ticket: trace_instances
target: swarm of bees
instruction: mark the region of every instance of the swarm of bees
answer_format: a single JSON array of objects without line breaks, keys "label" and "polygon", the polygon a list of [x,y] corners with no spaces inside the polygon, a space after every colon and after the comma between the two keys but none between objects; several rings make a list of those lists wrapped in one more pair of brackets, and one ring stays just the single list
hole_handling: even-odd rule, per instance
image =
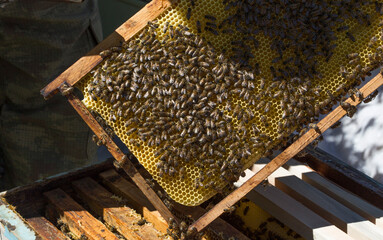
[{"label": "swarm of bees", "polygon": [[[155,150],[154,156],[159,159],[156,165],[160,177],[164,176],[186,178],[186,164],[192,164],[200,170],[194,187],[222,191],[215,181],[217,176],[227,184],[237,180],[251,155],[268,156],[277,143],[285,145],[312,128],[321,134],[315,123],[319,114],[327,114],[338,101],[350,117],[355,113],[355,107],[340,98],[346,94],[361,99],[365,98],[354,88],[383,61],[383,46],[368,56],[370,61],[368,67],[362,64],[358,53],[348,53],[348,66],[340,68],[340,74],[353,85],[340,85],[335,93],[322,90],[317,83],[323,78],[318,69],[318,57],[330,61],[337,46],[333,43],[337,38],[335,34],[341,32],[352,42],[357,40],[347,25],[342,23],[347,19],[354,19],[364,26],[371,24],[369,15],[359,10],[361,5],[375,4],[379,15],[383,13],[382,4],[372,1],[352,1],[348,0],[330,1],[232,1],[224,0],[225,10],[233,14],[221,21],[209,14],[196,21],[197,33],[182,25],[172,26],[168,21],[160,28],[156,21],[150,22],[135,38],[99,53],[104,59],[103,63],[91,72],[93,79],[87,89],[94,101],[101,101],[111,104],[108,121],[122,121],[131,142],[139,147],[138,139]],[[262,34],[272,39],[270,47],[276,54],[269,67],[272,81],[265,80],[253,50],[259,47],[258,34]],[[219,52],[198,33],[238,35],[228,51]],[[268,114],[272,112],[279,112],[282,120],[277,123],[277,133],[272,136],[263,130],[271,125]],[[190,20],[197,0],[192,0],[185,17]],[[375,49],[378,39],[372,38],[368,46]]]},{"label": "swarm of bees", "polygon": [[[201,38],[193,34],[181,25],[176,27],[166,25],[161,31],[167,35],[161,42],[156,38],[158,25],[152,22],[140,35],[138,39],[123,43],[121,47],[104,51],[100,54],[107,58],[102,66],[93,71],[93,81],[89,87],[89,92],[94,100],[101,100],[111,104],[110,120],[115,121],[120,117],[126,120],[125,125],[128,129],[125,134],[135,135],[150,146],[159,149],[154,153],[160,160],[157,164],[160,177],[164,174],[183,177],[185,172],[183,165],[193,160],[193,164],[201,168],[201,172],[195,187],[215,187],[214,181],[206,182],[207,177],[219,174],[224,179],[230,182],[237,178],[242,168],[242,163],[255,151],[266,150],[265,143],[270,140],[265,134],[253,139],[252,145],[241,140],[250,136],[247,126],[255,116],[254,112],[233,103],[233,95],[255,105],[261,106],[258,102],[259,95],[254,94],[255,80],[252,72],[239,69],[238,65],[225,58],[223,54],[217,54],[214,49]],[[233,129],[233,120],[238,123],[238,130]],[[251,124],[252,131],[258,131],[257,126]]]}]

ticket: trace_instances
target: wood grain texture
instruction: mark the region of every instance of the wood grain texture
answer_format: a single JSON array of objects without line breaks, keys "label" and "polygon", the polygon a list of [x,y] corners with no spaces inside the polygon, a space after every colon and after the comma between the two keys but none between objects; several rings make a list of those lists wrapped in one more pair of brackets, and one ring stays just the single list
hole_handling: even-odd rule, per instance
[{"label": "wood grain texture", "polygon": [[91,176],[100,172],[104,169],[104,170],[113,167],[112,161],[107,160],[107,161],[87,167],[79,169],[76,169],[67,173],[64,173],[50,177],[42,181],[38,181],[25,186],[13,188],[2,193],[0,193],[0,197],[3,197],[10,204],[17,207],[17,212],[25,218],[36,216],[36,212],[43,212],[45,207],[45,202],[43,196],[43,192],[49,191],[55,189],[72,181],[81,178],[85,176]]},{"label": "wood grain texture", "polygon": [[51,191],[43,193],[48,200],[55,208],[58,213],[68,225],[72,233],[77,237],[85,236],[89,239],[95,240],[104,239],[111,239],[118,240],[118,238],[104,226],[101,222],[96,219],[87,211],[80,205],[71,198],[65,192],[60,189],[56,189]]},{"label": "wood grain texture", "polygon": [[140,226],[136,223],[140,220],[140,217],[135,215],[132,209],[124,205],[124,202],[120,202],[115,198],[113,198],[113,194],[108,191],[92,179],[88,177],[72,182],[72,184],[75,190],[97,215],[102,216],[105,222],[112,226],[127,239],[138,239],[142,240],[151,239],[159,239],[158,232],[151,226],[147,224]]},{"label": "wood grain texture", "polygon": [[108,150],[116,160],[115,165],[119,168],[123,169],[128,175],[144,194],[147,198],[152,204],[159,212],[163,218],[167,221],[172,217],[176,222],[177,220],[156,194],[150,187],[145,180],[126,156],[119,148],[115,143],[108,135],[102,127],[81,101],[74,94],[69,94],[65,96],[67,97],[68,101],[90,128],[97,136],[99,139],[103,139]]},{"label": "wood grain texture", "polygon": [[44,88],[40,92],[46,99],[52,96],[58,92],[58,88],[64,83],[66,83],[70,86],[72,86],[76,83],[88,73],[97,65],[102,61],[102,58],[98,55],[101,51],[114,46],[119,46],[122,41],[127,41],[146,26],[148,21],[151,21],[155,19],[169,7],[170,7],[173,1],[167,0],[153,0],[118,28],[109,36],[99,44],[86,55],[78,60],[70,67],[62,73]]},{"label": "wood grain texture", "polygon": [[248,193],[246,197],[253,202],[298,233],[304,238],[308,240],[313,239],[333,240],[344,239],[353,239],[342,231],[294,199],[273,186],[267,185],[265,186],[258,186]]},{"label": "wood grain texture", "polygon": [[135,185],[125,179],[121,176],[113,169],[112,169],[99,174],[103,182],[110,190],[110,191],[119,196],[122,196],[129,201],[130,205],[139,213],[143,215],[143,216],[148,222],[152,223],[154,227],[158,230],[163,233],[167,232],[168,225],[165,220],[142,193]]},{"label": "wood grain texture", "polygon": [[383,210],[383,184],[378,182],[340,160],[329,154],[319,149],[314,149],[308,148],[304,149],[309,153],[305,156],[300,157],[296,156],[294,158],[301,162],[306,163],[313,169],[321,175],[360,197],[377,207]]},{"label": "wood grain texture", "polygon": [[284,167],[290,172],[299,178],[313,186],[357,213],[363,217],[367,219],[378,226],[383,228],[383,211],[357,196],[349,192],[332,182],[326,179],[315,172],[307,166],[302,164],[292,158]]},{"label": "wood grain texture", "polygon": [[[117,195],[122,196],[125,198],[129,199],[129,202],[134,202],[138,205],[143,209],[143,213],[146,219],[145,212],[151,214],[155,221],[151,221],[155,227],[163,225],[162,221],[155,216],[151,213],[153,208],[150,203],[139,189],[121,176],[114,170],[110,170],[100,174],[100,176],[105,182],[105,183],[110,189],[113,192]],[[225,239],[229,239],[230,237],[234,237],[239,240],[247,240],[248,238],[243,234],[225,221],[220,218],[218,218],[209,226],[210,230],[216,233],[222,233]],[[197,219],[207,211],[200,207],[189,207],[183,206],[179,204],[174,204],[174,208],[179,212],[184,215],[189,216],[194,219]],[[166,232],[167,226],[162,226]]]},{"label": "wood grain texture", "polygon": [[[195,227],[199,231],[200,231],[222,214],[225,209],[233,205],[258,185],[272,173],[301,151],[320,135],[314,129],[310,129],[282,152],[263,168],[259,171],[251,178],[240,187],[235,190],[224,199],[216,205],[208,212],[190,226],[190,228]],[[346,115],[346,111],[342,107],[338,106],[317,124],[318,128],[322,133]],[[383,79],[381,74],[372,79],[364,86],[360,90],[363,94],[366,97],[376,90],[379,86],[383,85]],[[355,102],[350,98],[345,101],[353,105],[357,105],[361,102],[357,98]]]},{"label": "wood grain texture", "polygon": [[28,223],[41,238],[45,240],[69,240],[69,238],[67,237],[60,231],[49,221],[44,217],[42,216],[36,216],[26,219]]},{"label": "wood grain texture", "polygon": [[[345,232],[354,239],[383,239],[383,230],[345,206],[329,196],[300,179],[285,169],[284,168],[280,168],[268,177],[269,182],[310,209],[314,212],[319,215]],[[255,170],[261,169],[265,164],[255,164],[253,168]]]}]

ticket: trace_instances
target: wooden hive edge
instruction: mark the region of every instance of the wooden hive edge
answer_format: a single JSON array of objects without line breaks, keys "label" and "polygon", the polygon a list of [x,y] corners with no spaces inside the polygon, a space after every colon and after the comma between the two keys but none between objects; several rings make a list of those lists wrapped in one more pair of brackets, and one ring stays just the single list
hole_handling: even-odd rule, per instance
[{"label": "wooden hive edge", "polygon": [[383,184],[378,182],[333,156],[319,149],[307,148],[308,154],[304,156],[295,156],[294,159],[306,164],[318,173],[328,179],[332,181],[377,207],[383,209]]}]

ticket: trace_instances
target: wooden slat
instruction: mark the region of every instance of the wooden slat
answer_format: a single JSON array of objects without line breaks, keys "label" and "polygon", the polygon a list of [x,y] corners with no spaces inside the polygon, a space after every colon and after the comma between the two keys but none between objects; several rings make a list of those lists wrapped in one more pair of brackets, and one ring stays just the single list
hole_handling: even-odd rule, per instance
[{"label": "wooden slat", "polygon": [[59,215],[64,219],[71,231],[75,235],[79,238],[83,235],[90,239],[98,240],[101,239],[113,239],[118,240],[118,238],[104,226],[101,222],[96,219],[87,211],[80,205],[71,198],[65,192],[60,189],[56,189],[51,191],[43,193],[48,200],[55,208]]},{"label": "wooden slat", "polygon": [[100,172],[113,167],[113,162],[108,160],[107,161],[87,167],[75,170],[50,177],[47,178],[42,181],[38,181],[26,186],[18,187],[8,190],[4,192],[0,193],[0,198],[3,197],[10,204],[17,207],[17,212],[25,218],[32,217],[38,212],[43,212],[45,203],[42,196],[43,192],[51,190],[59,187],[67,183],[85,176],[89,176],[97,174]]},{"label": "wooden slat", "polygon": [[76,191],[95,213],[103,217],[104,221],[115,228],[121,234],[128,239],[139,239],[143,240],[150,239],[159,239],[158,232],[151,226],[147,224],[140,226],[136,224],[140,218],[132,214],[133,210],[131,208],[124,206],[116,200],[112,198],[113,194],[108,191],[92,179],[88,177],[72,182],[72,184]]},{"label": "wooden slat", "polygon": [[161,200],[145,181],[145,180],[126,156],[108,135],[102,127],[81,101],[76,96],[72,94],[65,95],[69,102],[91,129],[95,133],[99,139],[104,139],[108,150],[116,160],[115,164],[120,168],[122,168],[139,188],[149,200],[152,204],[159,212],[163,218],[167,221],[171,218],[177,222],[177,220]]},{"label": "wooden slat", "polygon": [[326,178],[336,183],[344,188],[369,202],[375,206],[383,210],[383,184],[380,183],[369,177],[365,174],[348,165],[348,164],[334,157],[323,151],[318,148],[314,150],[310,148],[304,149],[309,153],[305,156],[300,156],[302,157],[295,156],[295,159],[308,164],[312,168],[317,172]]},{"label": "wooden slat", "polygon": [[342,239],[353,239],[342,231],[297,201],[273,186],[268,185],[266,186],[258,186],[248,193],[246,197],[253,202],[279,220],[301,235],[303,237],[308,240],[313,239],[329,240],[331,239],[335,240]]},{"label": "wooden slat", "polygon": [[318,174],[308,167],[293,159],[292,159],[286,164],[286,168],[292,173],[299,178],[325,193],[336,200],[357,213],[363,217],[374,223],[379,227],[383,227],[383,210],[376,207],[355,195],[349,192],[328,180]]},{"label": "wooden slat", "polygon": [[69,240],[69,238],[67,237],[60,231],[49,221],[44,217],[42,216],[36,216],[26,219],[28,223],[42,239],[47,240]]},{"label": "wooden slat", "polygon": [[[269,163],[239,188],[238,188],[216,205],[208,212],[190,226],[190,228],[195,227],[199,232],[223,213],[225,209],[233,205],[242,198],[277,169],[301,151],[320,135],[314,129],[310,129]],[[340,106],[338,106],[317,124],[319,129],[322,133],[346,115],[346,111]],[[381,74],[380,74],[372,79],[364,86],[359,90],[363,93],[363,96],[368,96],[383,84],[383,78]],[[358,99],[353,100],[350,98],[345,101],[353,105],[358,105],[361,101]]]},{"label": "wooden slat", "polygon": [[127,41],[146,26],[148,21],[151,21],[155,19],[169,7],[171,6],[171,0],[153,0],[118,28],[109,36],[88,53],[87,55],[81,58],[49,84],[41,90],[41,94],[47,99],[58,92],[58,88],[65,82],[70,86],[72,86],[82,78],[98,64],[102,61],[102,58],[98,55],[101,51],[109,48],[113,46],[119,46],[122,41]]},{"label": "wooden slat", "polygon": [[[99,175],[104,180],[106,185],[116,194],[123,197],[135,202],[139,205],[140,204],[143,209],[147,209],[148,213],[151,212],[152,207],[150,203],[138,188],[122,177],[114,170],[109,170]],[[239,240],[244,239],[242,240],[249,239],[243,234],[235,228],[220,218],[217,218],[214,222],[209,225],[210,229],[216,233],[222,233],[225,239],[232,237],[234,237]],[[188,207],[177,204],[174,204],[175,209],[183,214],[191,217],[195,220],[207,211],[200,207]],[[152,222],[156,225],[161,225],[161,222]]]},{"label": "wooden slat", "polygon": [[[339,228],[355,239],[383,239],[383,230],[335,200],[307,183],[306,183],[288,171],[282,168],[280,168],[268,177],[269,182],[304,205],[309,208],[314,212]],[[255,164],[252,170],[257,170],[262,168],[264,164]]]},{"label": "wooden slat", "polygon": [[99,175],[103,181],[106,186],[114,193],[119,196],[123,196],[128,200],[130,204],[138,213],[142,214],[145,219],[149,222],[153,224],[156,229],[163,233],[167,232],[168,225],[166,221],[152,205],[144,195],[138,190],[136,186],[125,179],[118,174],[113,168],[109,170],[104,172]]}]

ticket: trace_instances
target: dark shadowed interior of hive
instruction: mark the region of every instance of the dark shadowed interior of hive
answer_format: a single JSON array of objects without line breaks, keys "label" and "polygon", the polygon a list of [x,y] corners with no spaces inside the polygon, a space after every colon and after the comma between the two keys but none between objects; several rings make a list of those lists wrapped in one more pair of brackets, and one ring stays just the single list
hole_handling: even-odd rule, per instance
[{"label": "dark shadowed interior of hive", "polygon": [[199,205],[236,180],[244,169],[250,166],[262,156],[266,156],[290,143],[310,128],[314,128],[320,114],[326,114],[339,102],[351,118],[356,109],[343,101],[343,97],[365,98],[355,89],[373,69],[379,67],[383,58],[381,14],[383,10],[381,1],[358,1],[348,0],[326,1],[291,1],[287,0],[269,1],[250,0],[244,1],[182,0],[177,2],[128,41],[101,53],[104,60],[76,85],[84,92],[84,104],[107,123],[154,178],[175,201],[188,206]]}]

